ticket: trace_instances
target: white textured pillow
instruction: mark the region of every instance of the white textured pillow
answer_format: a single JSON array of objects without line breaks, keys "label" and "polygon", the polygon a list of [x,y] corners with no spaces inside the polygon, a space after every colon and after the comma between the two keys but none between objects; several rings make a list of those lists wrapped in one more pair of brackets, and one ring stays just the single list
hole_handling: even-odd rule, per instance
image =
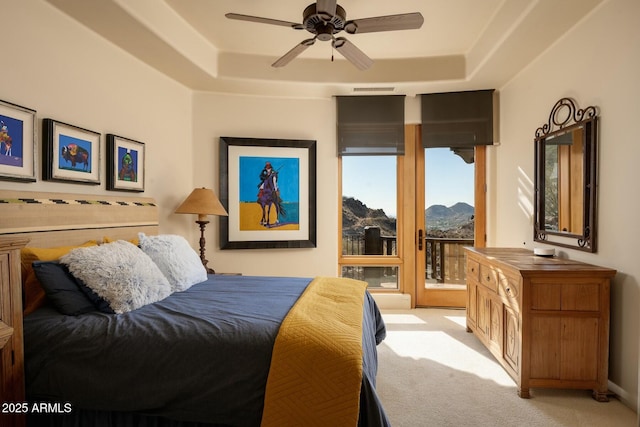
[{"label": "white textured pillow", "polygon": [[143,306],[163,299],[171,294],[171,287],[166,278],[152,260],[136,246],[126,241],[121,240],[99,246],[74,249],[60,258],[60,262],[68,266],[70,272],[109,304],[115,313],[119,314],[137,309]]},{"label": "white textured pillow", "polygon": [[184,237],[177,235],[170,235],[148,236],[143,233],[139,233],[139,246],[156,264],[168,280],[174,292],[183,291],[195,284],[207,280],[207,272],[198,255],[191,247]]}]

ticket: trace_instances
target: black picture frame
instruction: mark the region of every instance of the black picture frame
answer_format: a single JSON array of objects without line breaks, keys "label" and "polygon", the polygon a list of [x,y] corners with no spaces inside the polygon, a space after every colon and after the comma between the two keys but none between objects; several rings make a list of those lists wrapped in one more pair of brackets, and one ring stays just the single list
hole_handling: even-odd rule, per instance
[{"label": "black picture frame", "polygon": [[106,138],[107,144],[107,190],[116,191],[143,192],[145,189],[145,144],[138,141],[113,134],[107,134]]},{"label": "black picture frame", "polygon": [[0,180],[32,182],[36,181],[36,155],[37,151],[36,144],[36,111],[32,109],[8,102],[0,100]]},{"label": "black picture frame", "polygon": [[51,119],[46,117],[43,121],[42,174],[44,180],[53,181],[69,182],[81,184],[100,185],[101,141],[101,134],[90,130]]},{"label": "black picture frame", "polygon": [[[230,216],[219,216],[220,249],[263,249],[316,248],[316,140],[267,139],[232,137],[220,137],[219,152],[219,192],[220,200]],[[269,190],[269,179],[263,179],[274,175],[277,179],[277,203],[264,203],[273,209],[268,218],[262,212],[270,213],[267,208],[264,212],[258,198],[265,199]],[[273,210],[281,214],[275,222]],[[279,202],[282,210],[274,209]],[[270,176],[267,162],[272,166]]]}]

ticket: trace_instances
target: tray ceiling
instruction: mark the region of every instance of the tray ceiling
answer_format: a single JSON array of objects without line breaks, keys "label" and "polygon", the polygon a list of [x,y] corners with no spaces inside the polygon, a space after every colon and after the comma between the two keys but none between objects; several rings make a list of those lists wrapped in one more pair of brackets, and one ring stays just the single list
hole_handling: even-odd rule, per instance
[{"label": "tray ceiling", "polygon": [[149,0],[132,2],[128,0],[103,0],[96,2],[81,0],[46,0],[59,10],[156,69],[192,89],[219,92],[308,97],[322,97],[365,92],[411,94],[439,91],[500,88],[588,14],[604,0],[406,0],[394,2],[375,0],[367,1],[343,0],[338,3],[347,10],[347,19],[414,12],[420,12],[425,19],[421,29],[361,34],[343,34],[374,60],[374,66],[361,72],[332,49],[330,42],[317,42],[284,68],[272,68],[273,62],[309,35],[306,31],[279,26],[226,19],[224,15],[229,12],[302,23],[302,12],[311,0]]}]

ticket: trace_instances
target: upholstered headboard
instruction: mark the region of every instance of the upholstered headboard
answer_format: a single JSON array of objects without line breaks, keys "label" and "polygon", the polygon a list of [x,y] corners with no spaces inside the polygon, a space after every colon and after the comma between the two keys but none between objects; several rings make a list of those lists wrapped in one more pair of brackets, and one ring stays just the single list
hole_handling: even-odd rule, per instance
[{"label": "upholstered headboard", "polygon": [[153,198],[116,195],[111,196],[78,194],[0,190],[0,236],[5,234],[30,238],[28,246],[41,247],[48,247],[66,245],[78,245],[90,240],[101,241],[105,236],[114,239],[133,239],[139,231],[151,234],[158,234],[158,208]]}]

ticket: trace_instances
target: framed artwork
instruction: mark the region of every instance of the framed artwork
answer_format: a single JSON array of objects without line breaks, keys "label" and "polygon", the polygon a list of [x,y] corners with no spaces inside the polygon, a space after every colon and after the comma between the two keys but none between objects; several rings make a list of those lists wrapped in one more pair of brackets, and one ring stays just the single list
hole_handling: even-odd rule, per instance
[{"label": "framed artwork", "polygon": [[220,219],[220,249],[316,248],[316,141],[306,140],[268,139],[221,137],[219,146],[220,200],[229,215]]},{"label": "framed artwork", "polygon": [[107,190],[140,192],[144,192],[145,168],[145,147],[144,143],[115,135],[111,134],[107,134]]},{"label": "framed artwork", "polygon": [[100,133],[92,131],[50,119],[43,119],[43,162],[42,167],[43,179],[54,181],[65,181],[83,184],[100,184]]},{"label": "framed artwork", "polygon": [[35,171],[36,151],[36,111],[31,109],[0,100],[0,179],[16,181],[36,181]]}]

